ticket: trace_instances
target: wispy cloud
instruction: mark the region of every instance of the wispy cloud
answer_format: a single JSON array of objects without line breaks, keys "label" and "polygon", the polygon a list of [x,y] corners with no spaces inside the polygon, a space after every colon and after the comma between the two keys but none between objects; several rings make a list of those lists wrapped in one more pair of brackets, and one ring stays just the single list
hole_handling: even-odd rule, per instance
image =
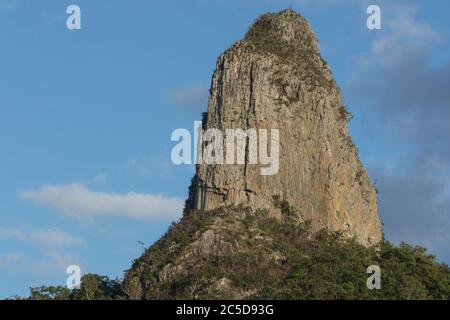
[{"label": "wispy cloud", "polygon": [[81,259],[75,254],[68,251],[80,246],[85,245],[84,239],[70,234],[57,228],[49,229],[27,230],[23,228],[0,228],[0,241],[3,243],[14,243],[15,250],[21,246],[21,251],[12,252],[0,257],[0,269],[7,270],[8,273],[24,277],[32,283],[36,285],[40,285],[42,281],[57,274],[64,278],[67,266],[74,264],[81,265]]},{"label": "wispy cloud", "polygon": [[30,259],[28,263],[24,264],[22,267],[21,273],[32,279],[34,281],[39,281],[42,285],[43,280],[56,274],[66,277],[66,270],[69,265],[78,265],[83,271],[83,264],[79,256],[70,252],[62,251],[54,250],[56,251],[46,251],[40,259],[34,260]]},{"label": "wispy cloud", "polygon": [[386,63],[392,62],[395,63],[400,63],[400,59],[405,55],[418,54],[425,54],[429,51],[430,47],[443,39],[443,36],[436,31],[427,23],[417,20],[415,8],[403,5],[390,9],[386,9],[387,17],[385,25],[388,31],[385,36],[373,41],[372,46],[374,56],[380,61]]},{"label": "wispy cloud", "polygon": [[173,89],[169,94],[171,99],[176,105],[189,108],[196,112],[200,110],[205,110],[206,112],[207,107],[208,93],[208,89],[206,85],[199,83],[194,83],[186,86]]},{"label": "wispy cloud", "polygon": [[112,215],[123,216],[138,219],[173,219],[178,218],[182,211],[183,203],[183,199],[178,197],[167,197],[161,194],[157,195],[131,192],[124,194],[109,192],[98,192],[92,191],[82,184],[77,183],[66,185],[47,185],[35,190],[30,190],[19,193],[21,198],[27,200],[52,208],[68,216],[80,219],[88,219],[100,216]]},{"label": "wispy cloud", "polygon": [[[176,178],[175,171],[176,166],[170,161],[170,157],[165,156],[161,155],[153,155],[149,156],[145,155],[140,155],[134,156],[128,159],[124,164],[123,168],[128,174],[132,174],[141,177],[154,177],[160,179],[168,180],[172,180]],[[165,153],[170,155],[170,150]]]},{"label": "wispy cloud", "polygon": [[5,256],[0,256],[0,270],[3,269],[20,265],[25,259],[24,255],[21,253],[17,252],[13,252],[13,253],[6,254]]},{"label": "wispy cloud", "polygon": [[55,250],[57,251],[44,251],[38,252],[38,257],[20,252],[12,252],[0,258],[0,270],[7,273],[9,276],[18,277],[21,279],[25,279],[28,287],[32,287],[39,286],[44,284],[47,285],[56,278],[63,279],[67,276],[66,270],[69,265],[79,265],[83,271],[83,263],[78,255],[68,252]]},{"label": "wispy cloud", "polygon": [[[383,9],[386,14],[385,22],[386,29],[381,37],[372,42],[372,50],[364,55],[359,70],[355,72],[352,87],[355,93],[362,97],[371,97],[372,107],[384,117],[389,127],[411,142],[425,145],[434,144],[446,138],[450,132],[448,121],[450,114],[448,106],[450,102],[450,60],[446,63],[434,68],[430,63],[430,58],[434,49],[440,44],[444,37],[429,24],[417,19],[415,8],[404,5]],[[439,148],[446,145],[440,143]]]},{"label": "wispy cloud", "polygon": [[53,229],[37,230],[29,232],[16,228],[9,229],[5,228],[0,229],[0,239],[7,240],[14,240],[30,244],[35,245],[48,249],[60,249],[70,247],[77,246],[85,244],[84,240],[78,237],[72,236],[72,235],[61,230],[56,228]]},{"label": "wispy cloud", "polygon": [[[383,8],[384,26],[379,38],[372,42],[371,51],[364,53],[360,69],[354,73],[352,89],[362,100],[361,107],[370,108],[371,112],[362,112],[370,116],[378,115],[383,122],[382,126],[375,122],[371,128],[380,144],[384,143],[379,138],[387,135],[400,143],[404,148],[391,156],[390,169],[381,163],[371,167],[372,174],[378,181],[380,211],[388,238],[397,241],[401,240],[428,246],[442,258],[449,259],[448,243],[449,239],[447,230],[450,225],[450,216],[448,212],[448,191],[450,187],[450,151],[448,144],[450,111],[449,107],[450,101],[450,61],[445,64],[435,67],[430,64],[432,54],[442,43],[443,36],[428,23],[418,19],[415,8],[404,4],[392,6],[385,4]],[[366,121],[372,123],[372,118]]]},{"label": "wispy cloud", "polygon": [[31,241],[39,244],[44,247],[51,248],[61,248],[77,246],[85,244],[85,241],[82,239],[71,235],[65,232],[58,229],[50,229],[48,230],[44,230],[36,231],[31,234],[29,238]]},{"label": "wispy cloud", "polygon": [[3,10],[7,10],[13,8],[17,6],[19,2],[18,0],[0,0],[0,11]]},{"label": "wispy cloud", "polygon": [[101,184],[105,182],[107,180],[108,176],[106,173],[96,174],[92,179],[92,182],[96,184]]}]

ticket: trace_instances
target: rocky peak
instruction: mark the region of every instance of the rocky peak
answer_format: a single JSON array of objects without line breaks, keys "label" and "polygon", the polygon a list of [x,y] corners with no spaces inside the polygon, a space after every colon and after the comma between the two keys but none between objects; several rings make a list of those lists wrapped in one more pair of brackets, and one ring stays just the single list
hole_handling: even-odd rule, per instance
[{"label": "rocky peak", "polygon": [[301,53],[305,51],[311,51],[317,55],[319,52],[316,38],[308,22],[304,18],[294,11],[289,9],[278,13],[270,13],[260,16],[251,27],[245,36],[244,41],[254,44],[258,50],[271,52],[277,54],[294,57],[296,53]]},{"label": "rocky peak", "polygon": [[[203,122],[204,129],[278,129],[279,133],[279,171],[277,175],[263,176],[260,172],[261,164],[231,164],[198,165],[189,193],[185,213],[195,210],[211,210],[227,204],[234,205],[243,204],[255,209],[267,209],[274,215],[280,213],[273,207],[272,196],[279,196],[298,209],[298,220],[311,220],[313,231],[324,229],[342,232],[349,237],[354,237],[366,245],[378,242],[381,238],[381,225],[377,213],[377,198],[375,189],[361,163],[357,151],[348,134],[347,125],[349,114],[344,107],[340,92],[325,61],[321,58],[316,38],[307,21],[291,9],[277,13],[269,13],[258,18],[243,40],[236,43],[219,57],[212,80],[207,114]],[[246,143],[246,159],[248,159],[249,139]]]},{"label": "rocky peak", "polygon": [[290,9],[279,13],[270,13],[257,19],[243,40],[236,43],[218,58],[211,84],[207,113],[203,116],[203,129],[239,129],[248,131],[256,129],[279,129],[279,171],[274,175],[261,175],[261,163],[253,164],[249,162],[250,139],[245,140],[245,161],[241,164],[199,164],[190,187],[184,217],[136,261],[124,280],[123,288],[131,299],[174,298],[248,298],[288,277],[301,258],[306,257],[305,267],[310,263],[319,242],[308,243],[309,239],[323,239],[323,233],[318,230],[340,231],[345,237],[354,238],[366,247],[381,240],[381,224],[377,214],[377,200],[376,191],[361,163],[356,149],[347,131],[348,113],[343,106],[341,95],[326,64],[320,56],[314,35],[305,19]]}]

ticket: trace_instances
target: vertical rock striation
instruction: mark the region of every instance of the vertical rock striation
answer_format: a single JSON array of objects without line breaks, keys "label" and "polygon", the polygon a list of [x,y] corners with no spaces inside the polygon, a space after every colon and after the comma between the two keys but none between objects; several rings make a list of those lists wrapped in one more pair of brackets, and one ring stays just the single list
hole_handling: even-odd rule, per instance
[{"label": "vertical rock striation", "polygon": [[[122,287],[130,299],[167,299],[228,298],[239,299],[251,297],[284,279],[298,266],[299,259],[304,262],[315,252],[314,243],[309,251],[308,244],[311,234],[320,230],[339,231],[366,246],[381,241],[381,225],[377,213],[377,198],[375,189],[361,163],[347,130],[348,114],[344,107],[340,92],[327,65],[321,58],[316,38],[306,20],[293,11],[289,10],[274,14],[266,14],[258,19],[242,41],[236,43],[219,57],[211,86],[208,109],[203,120],[203,129],[279,129],[279,172],[273,175],[261,175],[261,166],[244,160],[244,164],[199,165],[191,184],[183,218],[175,224],[138,259],[134,261],[131,269],[127,271]],[[280,201],[272,201],[275,194],[297,209],[279,207]],[[246,140],[245,159],[249,159],[250,141]],[[310,220],[312,230],[303,229],[309,224],[299,223]]]},{"label": "vertical rock striation", "polygon": [[381,225],[377,212],[377,198],[376,191],[359,159],[357,151],[349,136],[347,126],[349,115],[343,105],[342,96],[327,65],[321,57],[317,40],[307,21],[291,9],[278,13],[270,13],[260,17],[249,30],[243,40],[236,43],[219,57],[212,80],[207,114],[203,120],[204,129],[215,128],[224,131],[228,129],[279,129],[279,173],[274,175],[261,175],[259,164],[227,165],[198,165],[196,174],[192,181],[185,211],[186,215],[192,210],[210,210],[226,204],[244,204],[254,208],[265,208],[276,214],[272,204],[272,196],[278,195],[298,209],[299,220],[311,220],[313,232],[325,228],[332,231],[341,231],[349,237],[355,237],[365,246],[382,240]]}]

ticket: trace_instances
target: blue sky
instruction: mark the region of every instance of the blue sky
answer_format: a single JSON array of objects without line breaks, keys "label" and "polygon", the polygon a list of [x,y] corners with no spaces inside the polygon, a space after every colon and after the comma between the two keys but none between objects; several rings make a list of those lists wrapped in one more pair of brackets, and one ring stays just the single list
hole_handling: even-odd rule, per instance
[{"label": "blue sky", "polygon": [[[259,14],[291,7],[306,17],[319,38],[322,54],[331,67],[349,108],[354,115],[350,129],[363,161],[379,190],[380,214],[384,223],[386,237],[397,243],[401,240],[425,246],[442,261],[450,262],[449,235],[450,151],[448,145],[450,130],[450,75],[448,1],[371,1],[382,9],[382,29],[370,31],[366,27],[366,1],[310,0],[228,0],[161,1],[157,0],[70,0],[0,0],[0,297],[27,294],[29,286],[66,283],[65,268],[71,264],[80,264],[83,273],[94,272],[118,278],[143,251],[141,240],[148,246],[163,234],[170,223],[178,218],[194,168],[187,166],[176,167],[170,162],[171,132],[177,128],[190,128],[206,108],[207,92],[217,56],[234,42],[242,38],[249,26]],[[66,27],[66,7],[72,4],[80,5],[82,14],[82,29],[69,31]]]}]

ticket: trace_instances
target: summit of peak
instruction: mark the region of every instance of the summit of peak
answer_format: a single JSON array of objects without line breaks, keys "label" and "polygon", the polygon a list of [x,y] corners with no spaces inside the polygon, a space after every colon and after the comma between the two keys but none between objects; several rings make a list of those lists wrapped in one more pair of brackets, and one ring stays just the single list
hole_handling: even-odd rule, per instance
[{"label": "summit of peak", "polygon": [[264,44],[269,47],[273,44],[277,45],[290,46],[291,48],[304,49],[312,49],[317,52],[318,52],[317,40],[315,35],[306,19],[292,9],[288,9],[275,13],[268,13],[259,17],[250,28],[245,37],[245,40],[255,43]]}]

